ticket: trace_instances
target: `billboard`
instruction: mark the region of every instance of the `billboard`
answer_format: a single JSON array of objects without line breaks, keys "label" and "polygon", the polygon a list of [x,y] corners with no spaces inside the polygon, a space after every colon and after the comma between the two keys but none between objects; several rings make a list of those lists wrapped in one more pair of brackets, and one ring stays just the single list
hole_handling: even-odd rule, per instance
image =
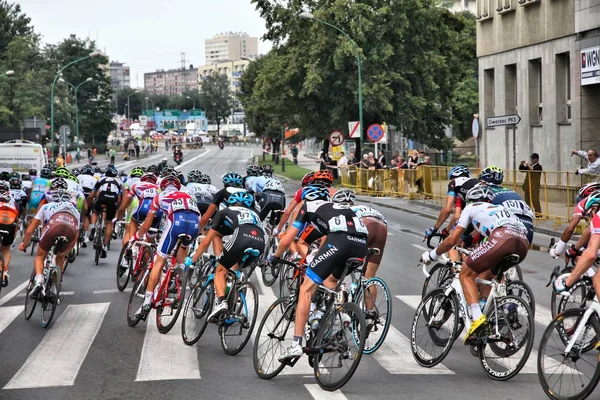
[{"label": "billboard", "polygon": [[595,47],[587,48],[581,50],[581,86],[585,85],[596,84],[600,83],[600,45]]}]

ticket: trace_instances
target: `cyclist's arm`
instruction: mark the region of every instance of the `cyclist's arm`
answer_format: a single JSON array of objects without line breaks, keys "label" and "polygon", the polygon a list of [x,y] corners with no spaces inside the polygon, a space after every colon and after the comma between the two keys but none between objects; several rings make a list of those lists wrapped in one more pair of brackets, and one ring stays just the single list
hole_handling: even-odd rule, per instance
[{"label": "cyclist's arm", "polygon": [[[581,215],[576,215],[572,217],[572,218],[568,226],[566,227],[561,236],[560,241],[557,245],[556,250],[557,248],[557,253],[564,253],[567,244],[572,237],[574,232],[582,217]],[[564,243],[564,247],[559,247],[561,241]]]},{"label": "cyclist's arm", "polygon": [[286,207],[285,211],[282,213],[279,225],[278,224],[277,230],[280,231],[284,228],[283,227],[290,217],[293,211],[298,203],[294,200],[292,200],[290,204]]},{"label": "cyclist's arm", "polygon": [[460,217],[462,209],[460,207],[456,207],[455,210],[455,211],[447,227],[448,231],[450,231],[454,226]]},{"label": "cyclist's arm", "polygon": [[282,238],[280,239],[279,244],[274,256],[280,258],[285,251],[289,248],[300,229],[294,224],[289,226]]},{"label": "cyclist's arm", "polygon": [[578,250],[587,245],[590,240],[591,234],[591,232],[590,227],[587,227],[577,242],[576,241],[575,248]]},{"label": "cyclist's arm", "polygon": [[447,219],[450,215],[452,213],[453,207],[455,204],[455,197],[451,195],[447,196],[446,203],[444,207],[440,212],[437,220],[434,225],[435,229],[440,229],[442,225]]},{"label": "cyclist's arm", "polygon": [[130,205],[132,201],[132,197],[126,196],[125,200],[122,202],[117,212],[116,219],[119,220],[122,218],[125,212],[128,208]]},{"label": "cyclist's arm", "polygon": [[215,230],[214,229],[210,229],[207,234],[201,242],[200,242],[196,251],[192,257],[192,261],[195,263],[200,258],[203,253],[205,253],[215,237],[221,237],[221,235]]},{"label": "cyclist's arm", "polygon": [[205,227],[210,219],[213,215],[217,209],[217,206],[213,203],[211,203],[208,207],[207,211],[202,216],[200,220],[200,231],[202,231]]},{"label": "cyclist's arm", "polygon": [[155,217],[156,210],[151,209],[148,213],[146,218],[143,223],[140,227],[137,233],[137,237],[141,238],[142,237],[146,234],[152,225],[153,221]]},{"label": "cyclist's arm", "polygon": [[34,218],[32,220],[27,228],[22,243],[23,247],[27,247],[30,242],[32,236],[36,229],[41,225],[42,221],[36,217],[39,215],[39,211]]},{"label": "cyclist's arm", "polygon": [[89,195],[87,201],[88,207],[91,207],[93,201],[96,197],[97,194],[96,189],[93,189],[91,193]]},{"label": "cyclist's arm", "polygon": [[461,236],[465,229],[461,226],[457,225],[452,231],[448,237],[442,241],[442,243],[435,249],[431,251],[431,254],[435,253],[436,257],[433,259],[437,259],[441,255],[452,249],[455,245],[459,243],[461,239]]},{"label": "cyclist's arm", "polygon": [[579,258],[574,269],[566,280],[565,282],[566,286],[570,287],[580,278],[582,274],[590,268],[596,260],[598,251],[600,248],[600,235],[596,234],[591,237],[589,241],[588,246],[584,252]]}]

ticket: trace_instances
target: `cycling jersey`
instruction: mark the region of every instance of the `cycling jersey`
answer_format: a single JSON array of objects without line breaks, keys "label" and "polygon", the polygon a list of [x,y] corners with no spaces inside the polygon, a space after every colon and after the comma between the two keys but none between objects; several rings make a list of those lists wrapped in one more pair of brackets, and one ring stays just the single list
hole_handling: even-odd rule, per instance
[{"label": "cycling jersey", "polygon": [[70,202],[50,202],[52,203],[47,203],[42,206],[34,218],[40,221],[45,224],[56,214],[61,213],[67,213],[75,217],[78,222],[80,219],[80,214],[74,205]]},{"label": "cycling jersey", "polygon": [[243,178],[243,185],[246,190],[251,191],[253,182],[257,177],[255,176],[247,176]]},{"label": "cycling jersey", "polygon": [[572,217],[583,217],[585,213],[584,209],[587,198],[584,198],[578,203],[577,204],[575,207]]},{"label": "cycling jersey", "polygon": [[381,253],[370,256],[369,262],[377,264],[381,262],[388,236],[387,222],[382,214],[369,206],[363,205],[351,206],[351,208],[366,226],[368,233],[367,248],[378,248]]},{"label": "cycling jersey", "polygon": [[599,213],[595,213],[597,214],[592,218],[590,225],[590,229],[591,235],[600,235],[600,215]]},{"label": "cycling jersey", "polygon": [[366,238],[368,233],[365,226],[356,215],[349,206],[334,203],[320,200],[315,201],[304,202],[293,224],[297,229],[302,229],[305,223],[310,223],[320,234],[320,236],[337,233],[344,233],[359,237]]},{"label": "cycling jersey", "polygon": [[500,227],[507,227],[518,233],[521,233],[525,237],[527,230],[526,228],[516,215],[501,205],[496,205],[488,203],[476,202],[467,205],[463,211],[456,225],[466,229],[471,226],[478,232],[485,237],[489,237],[494,230]]},{"label": "cycling jersey", "polygon": [[152,201],[149,212],[156,213],[162,209],[167,217],[163,233],[157,248],[157,253],[164,257],[171,253],[175,247],[179,237],[182,234],[189,235],[190,239],[182,242],[182,246],[186,247],[198,236],[200,213],[196,205],[195,198],[187,192],[172,190],[168,190],[155,196]]},{"label": "cycling jersey", "polygon": [[501,205],[517,216],[527,229],[527,234],[529,243],[532,243],[534,232],[533,222],[535,218],[533,211],[521,197],[521,196],[512,190],[497,186],[490,185],[488,186],[491,190],[493,195],[492,204]]},{"label": "cycling jersey", "polygon": [[97,182],[93,189],[98,193],[109,193],[117,195],[122,191],[122,184],[120,180],[116,178],[110,177],[103,177]]},{"label": "cycling jersey", "polygon": [[260,211],[259,216],[261,220],[264,221],[271,211],[281,210],[285,209],[286,202],[285,195],[280,192],[272,190],[266,190],[261,193],[257,194],[256,197],[257,202],[260,207]]},{"label": "cycling jersey", "polygon": [[188,192],[196,198],[198,208],[201,213],[205,213],[207,210],[213,199],[213,196],[217,191],[215,187],[211,185],[203,184],[193,182],[187,184],[186,188]]},{"label": "cycling jersey", "polygon": [[162,210],[168,218],[171,218],[174,213],[181,211],[190,211],[199,215],[200,213],[197,207],[196,201],[194,197],[188,193],[176,190],[168,190],[155,195],[150,206],[149,212],[155,213],[159,210]]},{"label": "cycling jersey", "polygon": [[83,174],[78,176],[78,180],[81,186],[86,197],[92,192],[96,185],[98,181],[97,179],[92,176],[88,175],[83,175]]},{"label": "cycling jersey", "polygon": [[[134,183],[128,192],[127,196],[128,198],[138,200],[132,213],[132,217],[136,222],[141,223],[145,220],[153,200],[160,192],[158,185],[148,182],[140,182]],[[155,227],[160,223],[160,219],[162,216],[162,211],[159,211],[160,214],[156,215],[152,225]]]},{"label": "cycling jersey", "polygon": [[22,191],[23,189],[26,193],[32,186],[32,181],[30,181],[24,180],[26,181],[22,181]]},{"label": "cycling jersey", "polygon": [[349,207],[354,211],[358,218],[367,218],[365,217],[375,218],[380,220],[387,224],[385,217],[378,211],[369,206],[363,205],[357,205]]},{"label": "cycling jersey", "polygon": [[0,224],[4,225],[13,224],[18,217],[19,210],[18,209],[18,205],[12,200],[9,202],[0,202]]},{"label": "cycling jersey", "polygon": [[213,204],[219,208],[224,208],[228,206],[227,200],[231,194],[245,190],[241,188],[228,187],[220,190],[213,196],[212,204]]},{"label": "cycling jersey", "polygon": [[37,211],[39,205],[44,196],[47,187],[49,183],[49,179],[39,177],[34,180],[32,185],[31,190],[29,201],[28,212],[29,215],[34,215]]},{"label": "cycling jersey", "polygon": [[21,189],[10,189],[10,194],[13,199],[16,203],[21,204],[27,199],[27,194]]},{"label": "cycling jersey", "polygon": [[464,209],[466,205],[466,193],[472,188],[479,183],[478,179],[465,177],[458,177],[450,181],[448,185],[447,195],[455,198],[455,206]]},{"label": "cycling jersey", "polygon": [[264,235],[258,214],[253,210],[248,208],[236,206],[231,206],[219,211],[215,215],[211,229],[215,230],[223,236],[232,235],[236,229],[242,226],[250,226],[259,229]]},{"label": "cycling jersey", "polygon": [[43,222],[45,226],[39,242],[39,247],[45,251],[49,251],[53,244],[56,237],[61,236],[65,237],[68,243],[67,248],[72,248],[78,236],[78,229],[80,222],[80,214],[71,202],[54,202],[43,205],[34,218]]},{"label": "cycling jersey", "polygon": [[132,186],[136,183],[140,182],[140,178],[138,177],[130,177],[128,178],[123,183],[123,190],[130,190]]},{"label": "cycling jersey", "polygon": [[115,217],[118,206],[119,195],[121,192],[121,182],[117,178],[109,177],[102,177],[96,184],[93,189],[97,195],[97,199],[92,210],[97,214],[100,214],[104,206],[107,220],[111,220]]}]

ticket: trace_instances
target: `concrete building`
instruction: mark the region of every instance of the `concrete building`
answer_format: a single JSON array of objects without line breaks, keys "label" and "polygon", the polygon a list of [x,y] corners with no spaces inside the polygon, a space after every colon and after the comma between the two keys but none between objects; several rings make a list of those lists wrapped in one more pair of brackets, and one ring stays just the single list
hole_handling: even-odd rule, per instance
[{"label": "concrete building", "polygon": [[230,83],[231,90],[234,96],[239,89],[241,76],[251,61],[245,60],[238,60],[236,61],[228,61],[216,63],[199,67],[198,70],[198,86],[200,86],[203,79],[212,74],[223,74],[227,76]]},{"label": "concrete building", "polygon": [[165,94],[167,95],[180,94],[187,91],[193,91],[198,90],[198,69],[190,65],[190,67],[186,69],[158,70],[154,72],[144,74],[144,88],[148,93],[155,94]]},{"label": "concrete building", "polygon": [[118,62],[110,62],[109,67],[111,82],[111,86],[114,92],[130,87],[130,67],[122,63]]},{"label": "concrete building", "polygon": [[252,37],[245,33],[240,33],[229,32],[216,35],[213,38],[205,40],[205,63],[209,64],[222,61],[234,60],[233,61],[239,60],[243,57],[256,57],[258,54],[258,38]]},{"label": "concrete building", "polygon": [[477,9],[476,0],[446,0],[447,4],[450,6],[450,10],[457,12],[466,11],[470,11],[471,13],[475,14]]},{"label": "concrete building", "polygon": [[[595,148],[600,151],[600,58],[600,0],[477,0],[477,54],[479,62],[479,110],[481,130],[480,158],[483,164],[511,168],[518,167],[521,160],[528,160],[531,153],[540,153],[540,162],[546,170],[563,170],[574,171],[580,163],[579,157],[570,157],[570,150]],[[522,119],[515,129],[511,126],[486,127],[486,117],[518,114]]]}]

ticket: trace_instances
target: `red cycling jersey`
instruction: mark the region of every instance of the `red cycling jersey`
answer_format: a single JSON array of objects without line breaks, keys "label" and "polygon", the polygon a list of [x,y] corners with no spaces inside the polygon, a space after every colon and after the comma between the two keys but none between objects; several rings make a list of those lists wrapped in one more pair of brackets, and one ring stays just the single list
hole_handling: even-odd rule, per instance
[{"label": "red cycling jersey", "polygon": [[153,199],[160,191],[159,186],[153,183],[149,182],[136,182],[131,188],[128,193],[128,198],[136,197],[141,201],[148,199]]},{"label": "red cycling jersey", "polygon": [[198,210],[195,197],[186,192],[172,190],[170,191],[162,192],[154,197],[149,211],[154,213],[160,209],[162,210],[165,215],[169,218],[177,211],[191,211],[197,214],[201,214]]}]

